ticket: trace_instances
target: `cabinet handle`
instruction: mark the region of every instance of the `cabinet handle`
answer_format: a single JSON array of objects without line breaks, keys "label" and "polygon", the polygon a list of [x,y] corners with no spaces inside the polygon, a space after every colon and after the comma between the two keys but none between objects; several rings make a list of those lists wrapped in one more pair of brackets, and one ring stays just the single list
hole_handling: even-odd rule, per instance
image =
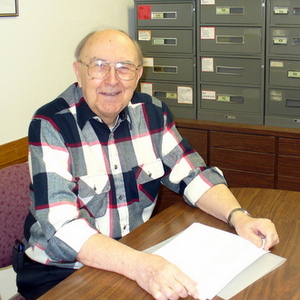
[{"label": "cabinet handle", "polygon": [[178,67],[176,66],[163,66],[155,65],[153,68],[153,73],[161,73],[174,74],[178,74]]},{"label": "cabinet handle", "polygon": [[152,38],[152,45],[167,46],[177,46],[177,38]]},{"label": "cabinet handle", "polygon": [[244,74],[244,68],[242,67],[233,67],[221,66],[217,66],[216,68],[216,72],[217,74],[230,75],[243,76]]}]

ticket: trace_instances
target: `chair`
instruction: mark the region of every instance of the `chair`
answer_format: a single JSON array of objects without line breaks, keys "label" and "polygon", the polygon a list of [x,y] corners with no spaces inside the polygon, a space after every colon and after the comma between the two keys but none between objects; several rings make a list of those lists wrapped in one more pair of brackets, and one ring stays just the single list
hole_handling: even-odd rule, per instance
[{"label": "chair", "polygon": [[[13,271],[11,267],[12,263],[12,248],[16,239],[23,240],[23,230],[25,217],[28,213],[30,203],[29,192],[29,184],[30,180],[28,163],[20,163],[0,169],[0,251],[0,278],[5,278],[6,284],[1,283],[0,293],[3,300],[8,299],[16,293],[15,273]],[[12,299],[23,299],[18,294]],[[7,276],[11,276],[8,279]]]}]

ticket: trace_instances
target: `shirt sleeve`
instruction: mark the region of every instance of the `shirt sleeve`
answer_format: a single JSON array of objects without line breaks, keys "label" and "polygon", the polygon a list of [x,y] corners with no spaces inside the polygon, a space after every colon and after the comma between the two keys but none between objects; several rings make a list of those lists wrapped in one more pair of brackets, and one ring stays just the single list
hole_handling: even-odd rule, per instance
[{"label": "shirt sleeve", "polygon": [[58,262],[65,261],[75,261],[78,253],[85,242],[93,235],[98,232],[92,225],[92,220],[87,220],[80,217],[80,211],[77,200],[77,183],[75,178],[71,175],[70,155],[61,135],[58,129],[49,121],[41,119],[35,119],[30,123],[29,134],[29,160],[31,168],[32,189],[31,193],[33,202],[32,214],[36,221],[31,227],[33,246],[38,245],[43,248],[51,260]]},{"label": "shirt sleeve", "polygon": [[202,157],[192,148],[187,140],[181,137],[176,127],[174,122],[167,112],[166,115],[166,123],[162,143],[162,154],[164,163],[168,169],[167,175],[162,180],[163,184],[175,192],[182,194],[186,202],[192,205],[194,205],[201,196],[214,185],[221,184],[227,184],[222,172],[218,167],[208,167]]}]

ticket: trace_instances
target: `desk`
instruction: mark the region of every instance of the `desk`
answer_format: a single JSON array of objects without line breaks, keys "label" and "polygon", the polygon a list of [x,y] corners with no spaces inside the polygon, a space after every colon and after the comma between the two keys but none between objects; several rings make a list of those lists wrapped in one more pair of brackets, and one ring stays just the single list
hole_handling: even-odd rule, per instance
[{"label": "desk", "polygon": [[[255,300],[259,299],[266,300],[279,300],[286,299],[293,300],[300,299],[300,192],[265,189],[247,188],[235,188],[231,191],[239,200],[242,206],[246,208],[253,216],[271,218],[276,225],[281,242],[272,249],[272,253],[287,258],[286,262],[276,270],[263,277],[231,299],[237,300]],[[40,299],[44,300],[49,299],[93,299],[140,300],[154,299],[134,282],[118,274],[84,266],[44,295]],[[180,232],[194,222],[198,222],[228,231],[234,232],[227,224],[181,202],[171,206],[142,225],[120,240],[121,242],[139,250],[143,250],[160,242]],[[216,296],[213,300],[222,299]],[[185,299],[192,299],[191,296]]]}]

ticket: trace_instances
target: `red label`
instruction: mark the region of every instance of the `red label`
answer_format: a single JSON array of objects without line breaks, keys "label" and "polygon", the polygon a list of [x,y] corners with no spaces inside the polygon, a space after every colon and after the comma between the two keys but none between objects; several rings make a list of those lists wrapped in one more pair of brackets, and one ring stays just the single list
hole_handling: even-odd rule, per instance
[{"label": "red label", "polygon": [[151,5],[138,5],[138,19],[141,20],[151,19]]}]

